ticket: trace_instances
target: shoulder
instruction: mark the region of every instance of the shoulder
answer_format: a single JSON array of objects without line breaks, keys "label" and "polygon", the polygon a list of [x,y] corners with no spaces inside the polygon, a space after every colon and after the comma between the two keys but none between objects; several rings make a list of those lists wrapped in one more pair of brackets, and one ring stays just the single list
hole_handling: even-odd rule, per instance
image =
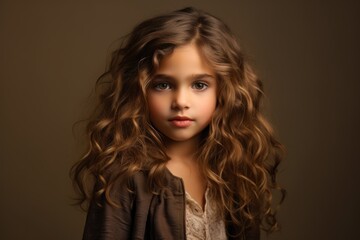
[{"label": "shoulder", "polygon": [[162,172],[161,177],[157,179],[150,177],[150,171],[145,169],[141,169],[126,177],[119,178],[112,186],[111,195],[113,198],[118,199],[128,198],[132,199],[136,198],[137,199],[151,198],[153,194],[157,195],[161,193],[168,195],[184,195],[184,189],[183,184],[181,179],[173,175],[166,169]]},{"label": "shoulder", "polygon": [[126,176],[122,176],[118,177],[116,181],[112,184],[111,191],[111,195],[116,196],[116,197],[125,193],[125,192],[129,192],[131,196],[132,195],[141,191],[145,192],[146,190],[147,192],[148,184],[148,172],[143,170],[140,170]]},{"label": "shoulder", "polygon": [[148,171],[144,170],[139,170],[128,178],[128,182],[130,190],[136,195],[139,196],[147,196],[151,195],[151,191],[149,183]]},{"label": "shoulder", "polygon": [[176,195],[181,195],[185,194],[183,183],[182,179],[173,175],[166,167],[162,171],[155,176],[150,174],[150,170],[144,169],[138,171],[131,176],[128,181],[130,188],[136,193],[147,192],[149,191],[153,193],[161,193],[159,192],[167,193],[171,192]]}]

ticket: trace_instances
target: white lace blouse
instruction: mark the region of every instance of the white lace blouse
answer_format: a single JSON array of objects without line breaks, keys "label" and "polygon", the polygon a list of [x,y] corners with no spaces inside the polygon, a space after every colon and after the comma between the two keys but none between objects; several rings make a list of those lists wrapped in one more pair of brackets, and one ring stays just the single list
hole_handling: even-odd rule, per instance
[{"label": "white lace blouse", "polygon": [[186,192],[186,234],[187,240],[209,240],[213,239],[220,240],[227,240],[226,234],[224,221],[221,216],[217,210],[216,205],[213,199],[209,195],[209,188],[206,189],[205,196],[205,206],[203,210],[197,202]]}]

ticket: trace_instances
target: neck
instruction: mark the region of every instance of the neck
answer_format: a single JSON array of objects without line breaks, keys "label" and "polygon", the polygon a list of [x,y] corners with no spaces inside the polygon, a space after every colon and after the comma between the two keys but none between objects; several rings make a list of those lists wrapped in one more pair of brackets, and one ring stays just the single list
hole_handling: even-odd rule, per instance
[{"label": "neck", "polygon": [[194,160],[194,156],[198,149],[199,144],[199,140],[198,138],[194,138],[186,141],[174,141],[170,139],[166,139],[166,151],[167,155],[171,158],[171,160],[177,161],[175,160],[188,161],[192,161]]}]

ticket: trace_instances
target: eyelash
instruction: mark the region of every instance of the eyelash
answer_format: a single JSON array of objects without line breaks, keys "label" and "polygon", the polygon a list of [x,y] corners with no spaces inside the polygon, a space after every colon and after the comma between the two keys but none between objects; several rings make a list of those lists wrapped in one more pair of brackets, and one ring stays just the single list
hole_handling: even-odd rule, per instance
[{"label": "eyelash", "polygon": [[[161,91],[163,90],[167,90],[170,84],[166,82],[162,82],[154,84],[153,88],[156,90]],[[167,84],[167,88],[160,88],[161,85],[165,85],[163,84]]]},{"label": "eyelash", "polygon": [[[155,83],[153,87],[154,89],[159,91],[163,91],[171,89],[171,84],[167,82],[158,82],[160,83]],[[204,82],[200,81],[197,81],[192,84],[192,88],[198,91],[202,91],[208,88],[208,84]],[[160,87],[161,85],[165,85],[166,84],[165,88],[164,86]],[[200,86],[202,87],[198,88],[200,84]]]},{"label": "eyelash", "polygon": [[208,84],[204,82],[198,81],[199,82],[195,82],[194,81],[193,86],[200,85],[204,86],[203,87],[199,89],[197,88],[194,89],[199,90],[204,90],[208,88]]}]

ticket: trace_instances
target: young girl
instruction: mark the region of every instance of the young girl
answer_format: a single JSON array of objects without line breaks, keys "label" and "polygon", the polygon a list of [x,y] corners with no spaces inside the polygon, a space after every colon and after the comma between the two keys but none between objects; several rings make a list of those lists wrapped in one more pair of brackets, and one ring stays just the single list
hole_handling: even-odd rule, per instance
[{"label": "young girl", "polygon": [[81,195],[80,203],[90,202],[83,239],[260,239],[260,227],[271,233],[279,228],[272,206],[272,190],[279,189],[283,198],[285,191],[278,187],[276,179],[277,167],[281,160],[282,145],[276,140],[270,126],[258,110],[262,93],[262,85],[245,59],[237,42],[227,26],[216,17],[193,8],[187,8],[147,20],[138,25],[113,55],[109,68],[97,81],[103,90],[95,118],[88,123],[89,151],[72,169],[72,178]]}]

